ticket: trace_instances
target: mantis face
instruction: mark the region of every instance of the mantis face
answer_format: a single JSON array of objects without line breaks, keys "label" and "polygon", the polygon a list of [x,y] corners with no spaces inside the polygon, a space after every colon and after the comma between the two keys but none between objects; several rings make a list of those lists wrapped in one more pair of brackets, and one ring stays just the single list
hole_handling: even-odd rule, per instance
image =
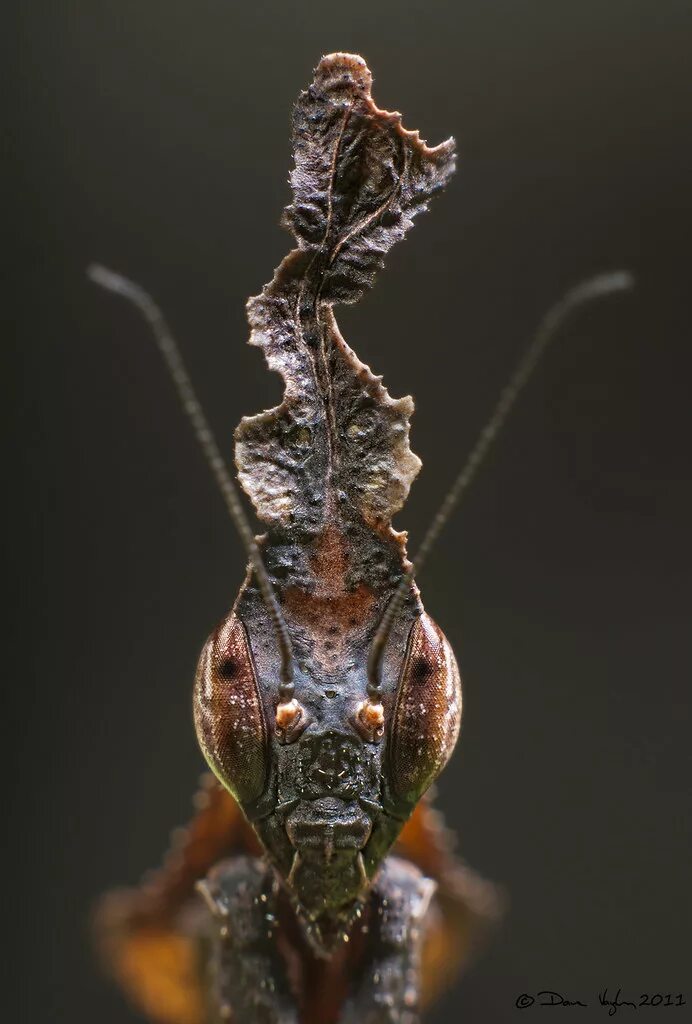
[{"label": "mantis face", "polygon": [[239,802],[307,922],[312,922],[311,934],[325,944],[350,922],[384,857],[421,796],[440,773],[454,749],[460,725],[461,695],[458,668],[450,645],[429,616],[420,612],[409,625],[401,656],[387,659],[388,674],[382,686],[383,726],[367,731],[360,715],[365,687],[365,659],[352,658],[345,667],[315,676],[301,675],[296,682],[298,712],[288,729],[277,724],[277,673],[266,675],[271,660],[262,649],[260,629],[254,646],[244,621],[234,611],[209,640],[201,656],[194,692],[195,721],[200,745],[213,771]]}]

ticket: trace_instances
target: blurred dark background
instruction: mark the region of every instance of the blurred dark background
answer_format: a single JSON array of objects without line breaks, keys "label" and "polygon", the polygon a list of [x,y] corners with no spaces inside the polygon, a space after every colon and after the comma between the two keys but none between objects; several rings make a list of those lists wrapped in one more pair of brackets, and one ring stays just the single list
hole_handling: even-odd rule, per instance
[{"label": "blurred dark background", "polygon": [[96,894],[157,864],[171,827],[185,821],[201,763],[190,720],[190,682],[201,643],[232,602],[244,571],[241,549],[143,325],[128,307],[85,282],[84,267],[96,258],[139,280],[156,295],[180,338],[190,370],[227,454],[238,419],[278,401],[281,387],[247,340],[244,301],[260,289],[291,244],[276,224],[288,194],[290,107],[322,53],[338,49],[361,52],[375,73],[375,98],[434,144],[453,133],[461,150],[459,172],[448,190],[393,253],[373,294],[338,316],[345,336],[397,396],[413,391],[417,404],[411,440],[425,467],[398,522],[417,541],[539,318],[564,289],[594,272],[625,267],[638,277],[635,293],[602,301],[573,318],[543,364],[421,580],[426,604],[456,647],[466,683],[465,721],[457,754],[439,786],[439,801],[468,861],[510,893],[511,911],[487,953],[429,1020],[517,1021],[516,996],[549,987],[590,1003],[578,1020],[601,1019],[597,991],[622,986],[625,997],[690,990],[690,738],[692,514],[690,384],[690,6],[675,0],[487,0],[341,4],[123,1],[23,4],[9,35],[6,153],[16,177],[3,256],[5,341],[19,378],[3,408],[14,410],[20,479],[6,500],[17,516],[5,533],[11,557],[5,750],[9,753],[8,853],[20,862],[5,869],[6,926],[20,959],[5,1020],[122,1024],[139,1020],[97,971],[89,947],[87,916]]}]

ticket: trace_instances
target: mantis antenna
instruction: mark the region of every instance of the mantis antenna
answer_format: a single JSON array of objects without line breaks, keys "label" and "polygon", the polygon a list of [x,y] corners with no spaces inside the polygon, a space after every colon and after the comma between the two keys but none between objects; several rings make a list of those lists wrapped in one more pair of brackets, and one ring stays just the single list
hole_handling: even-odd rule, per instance
[{"label": "mantis antenna", "polygon": [[217,483],[231,518],[237,530],[250,562],[263,600],[271,619],[278,643],[281,659],[281,680],[279,691],[281,701],[288,702],[294,697],[292,646],[288,629],[248,518],[243,508],[238,490],[232,479],[193,387],[178,346],[160,310],[149,294],[137,284],[103,266],[95,264],[87,269],[88,278],[98,285],[125,298],[135,306],[149,324],[178,394],[184,412],[187,416],[199,445]]},{"label": "mantis antenna", "polygon": [[368,660],[368,695],[371,701],[379,702],[381,698],[380,676],[383,654],[391,629],[406,598],[414,577],[419,573],[440,533],[476,475],[492,444],[504,425],[519,395],[529,380],[541,357],[566,320],[574,311],[593,300],[632,288],[634,281],[632,275],[625,270],[602,274],[580,283],[571,289],[547,312],[502,392],[490,417],[482,429],[461,470],[444,498],[427,530],[410,569],[402,578],[381,619],[374,637]]}]

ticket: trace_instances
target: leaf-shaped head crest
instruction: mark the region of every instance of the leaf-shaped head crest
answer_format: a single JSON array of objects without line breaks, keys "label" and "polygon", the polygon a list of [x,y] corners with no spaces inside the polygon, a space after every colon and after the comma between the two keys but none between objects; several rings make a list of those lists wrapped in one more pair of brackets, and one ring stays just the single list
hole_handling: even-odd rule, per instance
[{"label": "leaf-shaped head crest", "polygon": [[293,116],[295,166],[290,176],[294,199],[284,212],[284,222],[299,244],[283,261],[262,293],[247,302],[252,342],[264,349],[269,366],[282,374],[287,388],[281,406],[242,421],[236,434],[236,458],[241,482],[262,519],[283,531],[299,530],[302,536],[320,533],[327,522],[354,520],[379,530],[388,528],[392,516],[402,505],[421,464],[408,445],[409,418],[414,408],[411,398],[392,400],[378,378],[354,354],[339,333],[331,308],[335,303],[356,301],[372,284],[388,250],[412,226],[412,218],[427,206],[428,199],[445,185],[454,169],[454,143],[451,139],[432,149],[401,125],[401,115],[380,110],[370,96],[372,78],[365,62],[356,55],[337,53],[321,59],[311,86],[298,97]]}]

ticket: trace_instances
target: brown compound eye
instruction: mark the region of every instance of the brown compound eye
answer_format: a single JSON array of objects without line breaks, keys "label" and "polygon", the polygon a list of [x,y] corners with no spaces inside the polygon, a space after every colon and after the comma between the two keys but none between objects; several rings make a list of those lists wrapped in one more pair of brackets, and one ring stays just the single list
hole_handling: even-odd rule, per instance
[{"label": "brown compound eye", "polygon": [[200,657],[195,682],[193,704],[197,737],[205,759],[216,776],[242,806],[255,800],[264,792],[267,772],[267,729],[253,661],[244,624],[232,614],[208,641]]},{"label": "brown compound eye", "polygon": [[461,689],[459,672],[452,649],[442,632],[428,615],[424,614],[411,627],[388,738],[388,786],[395,800],[407,806],[414,804],[442,771],[453,751],[458,737],[461,715]]}]

